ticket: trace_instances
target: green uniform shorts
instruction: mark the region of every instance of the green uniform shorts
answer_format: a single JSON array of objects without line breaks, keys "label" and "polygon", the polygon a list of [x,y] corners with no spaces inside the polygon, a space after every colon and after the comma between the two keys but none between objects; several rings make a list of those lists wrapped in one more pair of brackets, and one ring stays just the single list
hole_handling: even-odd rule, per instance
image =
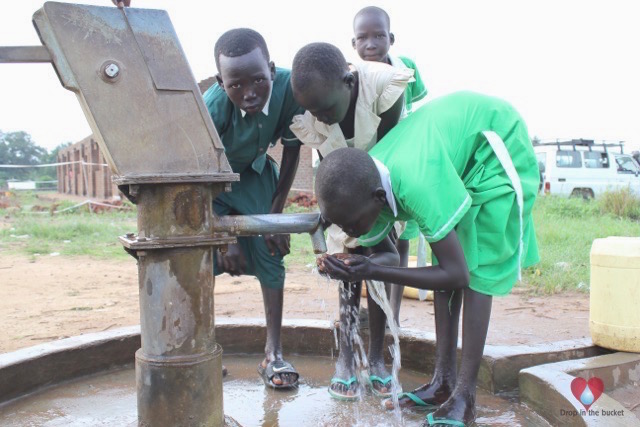
[{"label": "green uniform shorts", "polygon": [[[213,205],[214,210],[217,215],[248,215],[269,213],[276,188],[279,175],[276,163],[269,159],[260,175],[250,167],[240,174],[240,181],[232,183],[232,191],[228,193],[222,193],[214,200]],[[257,277],[263,287],[275,289],[283,289],[285,279],[285,270],[283,256],[278,252],[272,256],[262,236],[252,236],[250,237],[238,237],[238,241],[247,263],[245,274]],[[218,268],[217,261],[218,252],[216,250],[214,262],[214,274],[218,275],[222,273]]]}]

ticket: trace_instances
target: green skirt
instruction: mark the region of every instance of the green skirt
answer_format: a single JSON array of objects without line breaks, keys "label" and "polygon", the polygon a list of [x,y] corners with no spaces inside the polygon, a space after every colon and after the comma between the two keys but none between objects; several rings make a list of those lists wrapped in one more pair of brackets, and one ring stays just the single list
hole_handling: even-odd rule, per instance
[{"label": "green skirt", "polygon": [[[532,215],[532,210],[538,190],[539,176],[535,156],[525,152],[509,152],[511,160],[519,178],[523,195],[522,218],[522,250],[521,248],[520,210],[513,184],[509,178],[505,169],[489,144],[482,144],[475,154],[474,165],[463,177],[464,184],[472,199],[471,207],[455,228],[464,251],[470,274],[470,288],[484,294],[496,296],[507,295],[518,280],[521,269],[539,262],[539,256]],[[527,128],[518,128],[505,139],[506,148],[515,145],[507,143],[509,138],[529,138],[519,134]]]}]

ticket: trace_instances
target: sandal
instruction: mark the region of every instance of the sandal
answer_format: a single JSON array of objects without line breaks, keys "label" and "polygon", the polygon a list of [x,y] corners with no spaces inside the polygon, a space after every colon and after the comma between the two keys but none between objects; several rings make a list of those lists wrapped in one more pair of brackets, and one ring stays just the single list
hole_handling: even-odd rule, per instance
[{"label": "sandal", "polygon": [[[346,381],[336,377],[332,378],[328,391],[331,396],[337,400],[352,401],[358,400],[360,397],[359,385],[356,376],[352,376],[349,380]],[[354,383],[357,391],[353,395],[349,395],[340,393],[331,387],[335,384],[340,384],[345,386],[347,390],[351,390]]]},{"label": "sandal", "polygon": [[[258,372],[262,378],[266,386],[276,389],[287,389],[296,388],[298,385],[299,374],[291,363],[281,360],[268,362],[266,368],[262,366],[262,361],[258,366]],[[283,374],[291,374],[295,375],[295,380],[291,383],[281,384],[277,384],[273,382],[274,375],[281,375]]]},{"label": "sandal", "polygon": [[[375,375],[369,375],[369,384],[371,388],[373,393],[376,397],[383,398],[387,398],[392,395],[391,388],[391,384],[393,380],[393,376],[389,376],[383,379]],[[380,383],[382,387],[386,387],[389,391],[387,392],[381,392],[374,387],[374,382]]]},{"label": "sandal", "polygon": [[407,398],[414,403],[414,405],[408,406],[401,406],[401,408],[411,408],[429,410],[433,411],[439,408],[441,405],[426,402],[415,394],[415,389],[414,392],[404,392],[399,394],[398,397],[399,400],[405,398]]},{"label": "sandal", "polygon": [[443,425],[459,427],[464,427],[466,426],[464,422],[457,420],[444,418],[440,418],[434,419],[433,413],[429,413],[426,418],[426,422],[422,424],[424,427],[438,425]]}]

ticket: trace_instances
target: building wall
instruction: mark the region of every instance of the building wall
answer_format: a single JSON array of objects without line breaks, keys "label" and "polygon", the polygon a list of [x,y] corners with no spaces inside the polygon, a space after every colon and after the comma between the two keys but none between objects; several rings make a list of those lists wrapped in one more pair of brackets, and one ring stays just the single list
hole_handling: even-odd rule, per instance
[{"label": "building wall", "polygon": [[109,199],[119,194],[117,186],[112,183],[110,171],[96,141],[90,136],[74,144],[59,151],[57,160],[59,163],[76,162],[71,164],[57,166],[58,192],[100,199]]},{"label": "building wall", "polygon": [[[304,192],[313,192],[313,174],[312,153],[313,149],[303,144],[300,151],[300,158],[298,167],[294,181],[292,185],[291,191]],[[268,153],[281,165],[283,146],[279,143],[269,149]]]}]

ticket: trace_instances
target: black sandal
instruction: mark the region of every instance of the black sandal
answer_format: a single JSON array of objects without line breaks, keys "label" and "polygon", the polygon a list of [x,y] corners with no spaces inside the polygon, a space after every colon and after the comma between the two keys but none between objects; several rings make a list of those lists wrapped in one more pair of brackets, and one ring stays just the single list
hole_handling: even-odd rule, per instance
[{"label": "black sandal", "polygon": [[[268,362],[266,368],[262,366],[262,362],[258,366],[258,372],[262,378],[266,386],[276,389],[285,389],[296,388],[298,385],[299,374],[295,368],[291,363],[281,360]],[[292,383],[282,384],[275,384],[272,378],[276,375],[281,375],[283,374],[295,375],[295,379]]]}]

